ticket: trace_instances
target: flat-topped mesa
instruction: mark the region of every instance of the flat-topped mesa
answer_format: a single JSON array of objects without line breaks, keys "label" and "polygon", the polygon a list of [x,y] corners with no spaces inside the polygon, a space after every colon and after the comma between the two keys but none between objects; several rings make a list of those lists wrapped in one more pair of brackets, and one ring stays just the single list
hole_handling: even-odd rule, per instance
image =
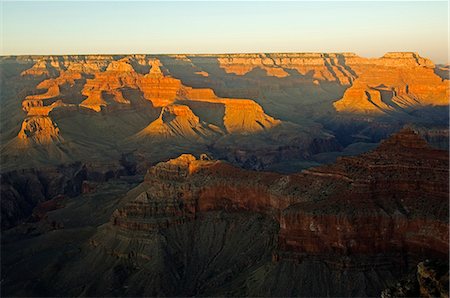
[{"label": "flat-topped mesa", "polygon": [[422,57],[416,52],[388,52],[379,59],[381,63],[385,63],[385,65],[398,66],[421,66],[433,68],[435,67],[434,63],[429,59]]},{"label": "flat-topped mesa", "polygon": [[117,71],[118,72],[135,72],[134,68],[133,67],[129,62],[129,59],[120,59],[122,60],[115,61],[111,61],[106,69],[107,72]]},{"label": "flat-topped mesa", "polygon": [[230,133],[252,133],[269,129],[281,124],[281,121],[274,118],[264,113],[264,111],[261,106],[252,100],[238,99],[232,99],[228,100],[221,100],[218,102],[224,103],[225,108],[224,123],[226,130]]}]

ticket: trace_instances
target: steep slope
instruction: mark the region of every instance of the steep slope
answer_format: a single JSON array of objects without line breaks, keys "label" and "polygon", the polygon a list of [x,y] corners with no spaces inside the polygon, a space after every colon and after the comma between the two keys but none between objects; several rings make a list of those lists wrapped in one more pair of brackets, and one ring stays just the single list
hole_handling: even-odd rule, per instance
[{"label": "steep slope", "polygon": [[[110,220],[112,224],[127,229],[142,231],[180,223],[198,216],[202,212],[214,210],[245,210],[273,215],[280,223],[279,246],[281,256],[292,253],[322,254],[326,253],[349,254],[393,254],[404,251],[420,257],[433,256],[442,257],[448,254],[448,194],[448,152],[430,148],[416,133],[409,129],[405,129],[384,142],[375,151],[356,157],[341,158],[336,164],[304,171],[300,174],[285,176],[269,173],[255,173],[243,171],[218,161],[196,160],[192,155],[183,155],[166,163],[161,163],[149,170],[143,184],[128,194]],[[154,210],[153,204],[159,206]]]},{"label": "steep slope", "polygon": [[145,128],[135,135],[135,139],[140,140],[138,139],[148,138],[153,141],[169,140],[179,138],[183,138],[187,140],[201,141],[201,139],[211,137],[216,132],[220,132],[219,128],[205,123],[200,123],[199,119],[188,106],[174,104],[174,105],[167,106],[161,109],[161,112],[159,117]]}]

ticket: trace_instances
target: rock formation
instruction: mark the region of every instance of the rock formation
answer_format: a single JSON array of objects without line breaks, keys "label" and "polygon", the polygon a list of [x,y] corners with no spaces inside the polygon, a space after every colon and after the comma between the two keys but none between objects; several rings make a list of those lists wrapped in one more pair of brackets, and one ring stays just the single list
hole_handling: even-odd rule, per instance
[{"label": "rock formation", "polygon": [[[319,85],[323,82],[334,82],[349,87],[342,98],[333,105],[338,112],[383,113],[419,105],[448,105],[448,78],[442,75],[446,70],[445,66],[436,66],[429,60],[415,53],[394,53],[386,53],[383,57],[370,59],[362,58],[352,53],[336,53],[250,54],[173,56],[177,60],[187,62],[198,70],[193,73],[207,78],[211,75],[194,65],[191,58],[202,59],[216,59],[222,69],[227,73],[243,76],[257,68],[264,70],[269,75],[282,79],[290,76],[289,71],[294,71],[303,76],[311,76],[315,85]],[[63,71],[72,71],[93,74],[99,77],[88,82],[84,92],[88,99],[83,105],[97,110],[105,104],[99,91],[90,90],[100,83],[105,92],[109,92],[128,84],[141,86],[156,106],[165,106],[176,97],[177,86],[169,87],[177,82],[163,75],[159,69],[161,65],[160,60],[143,55],[131,55],[120,59],[110,56],[69,56],[38,58],[31,69],[24,71],[21,75],[51,76]],[[121,82],[117,77],[118,73],[135,73],[132,64],[138,67],[150,67],[150,71],[140,85],[138,82]],[[112,95],[124,104],[117,90]],[[104,83],[110,80],[112,84],[108,87]]]},{"label": "rock formation", "polygon": [[433,256],[442,258],[448,255],[448,152],[432,149],[412,129],[405,129],[384,142],[375,151],[356,157],[341,158],[336,164],[310,169],[298,174],[287,176],[271,173],[258,173],[245,171],[219,161],[198,160],[191,155],[183,155],[176,159],[156,165],[148,171],[144,183],[129,193],[111,219],[111,224],[126,229],[143,231],[179,224],[195,218],[202,212],[214,210],[245,210],[264,213],[275,217],[280,222],[279,243],[279,253],[276,257],[299,258],[304,254],[372,255],[380,253],[389,255],[406,251],[419,257]]},{"label": "rock formation", "polygon": [[136,139],[149,138],[153,141],[170,140],[176,138],[182,138],[188,140],[194,140],[198,141],[209,136],[214,133],[214,130],[219,131],[219,128],[200,123],[199,119],[188,106],[174,104],[162,108],[159,117],[136,135]]},{"label": "rock formation", "polygon": [[[119,166],[80,164],[55,169],[19,171],[2,175],[2,226],[10,227],[32,214],[32,208],[37,205],[32,221],[4,232],[2,254],[5,258],[2,294],[34,296],[112,296],[186,296],[191,295],[268,296],[375,296],[419,262],[431,257],[445,261],[448,257],[448,152],[430,148],[412,129],[405,129],[384,142],[375,150],[360,156],[341,158],[335,164],[314,168],[292,175],[243,170],[203,154],[198,158],[188,154],[151,166],[142,182],[127,192],[110,193],[124,178],[114,180],[108,184],[101,182],[135,172],[136,166],[129,155],[122,156]],[[420,266],[416,288],[426,295],[436,296],[446,292],[445,272],[426,261]],[[32,260],[42,260],[42,265],[31,271],[24,270]],[[60,200],[59,194],[67,194],[68,199]],[[399,287],[405,290],[410,289],[409,285]],[[68,198],[81,193],[80,197]]]},{"label": "rock formation", "polygon": [[352,86],[347,90],[342,98],[334,104],[337,111],[344,112],[371,113],[385,113],[396,110],[403,110],[417,106],[438,105],[445,106],[449,104],[448,100],[449,96],[448,82],[444,81],[434,73],[434,64],[429,60],[421,57],[415,53],[388,53],[381,58],[364,61],[362,59],[348,58],[346,62],[356,74],[357,78],[353,82]]},{"label": "rock formation", "polygon": [[353,74],[346,69],[346,65],[342,63],[342,59],[348,55],[352,56],[355,54],[329,54],[311,53],[309,54],[252,54],[230,55],[219,56],[218,60],[220,65],[227,73],[234,73],[238,75],[244,75],[256,68],[260,68],[266,71],[267,75],[281,78],[289,76],[287,70],[295,70],[302,75],[306,75],[311,72],[314,79],[333,81],[337,81],[342,84],[346,85],[350,84],[353,79]]},{"label": "rock formation", "polygon": [[[260,296],[268,295],[289,296],[376,296],[393,281],[427,258],[445,260],[448,256],[448,151],[434,149],[448,147],[448,66],[438,66],[414,53],[389,53],[380,58],[368,59],[349,53],[189,55],[117,55],[0,57],[1,95],[1,181],[2,257],[2,295],[7,296]],[[446,295],[445,274],[425,261],[419,267],[413,287],[424,296]],[[405,124],[412,125],[382,143],[377,143]],[[433,147],[413,132],[418,131]],[[396,293],[409,290],[409,284]]]},{"label": "rock formation", "polygon": [[52,143],[61,141],[59,129],[55,123],[47,116],[38,115],[26,118],[22,124],[22,127],[18,135],[19,140],[22,140],[27,143],[30,142],[40,145],[44,145]]},{"label": "rock formation", "polygon": [[[389,53],[378,59],[365,59],[351,53],[275,53],[271,54],[172,55],[118,55],[36,56],[6,57],[1,59],[2,74],[7,75],[5,103],[13,115],[2,114],[4,120],[2,156],[3,160],[19,160],[16,148],[23,138],[18,119],[45,116],[58,128],[58,135],[66,140],[51,159],[66,156],[70,161],[85,160],[101,144],[107,154],[99,154],[99,158],[116,158],[124,151],[139,150],[155,157],[155,162],[174,156],[175,152],[165,154],[152,152],[150,145],[157,141],[178,149],[177,154],[184,152],[199,153],[207,151],[247,168],[267,169],[273,166],[285,168],[283,163],[293,159],[315,161],[314,155],[328,152],[334,157],[347,146],[357,142],[375,143],[406,123],[423,123],[428,128],[434,125],[446,126],[448,102],[448,80],[441,74],[443,68],[414,53]],[[50,157],[37,147],[40,142],[34,142],[33,159],[40,160]],[[186,110],[185,116],[178,118],[176,110]],[[348,122],[348,129],[344,132],[338,130]],[[17,109],[17,100],[21,100],[22,111]],[[439,143],[447,143],[445,135]],[[194,142],[198,146],[190,151]],[[162,121],[160,115],[166,115]]]}]

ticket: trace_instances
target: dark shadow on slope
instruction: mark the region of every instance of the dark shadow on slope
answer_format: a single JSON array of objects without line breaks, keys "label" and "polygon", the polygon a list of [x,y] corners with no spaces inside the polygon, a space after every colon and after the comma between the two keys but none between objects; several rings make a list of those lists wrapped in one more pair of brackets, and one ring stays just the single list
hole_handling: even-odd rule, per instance
[{"label": "dark shadow on slope", "polygon": [[226,130],[224,123],[225,109],[225,105],[221,103],[217,103],[201,101],[195,101],[195,99],[190,100],[186,100],[176,102],[188,106],[192,110],[194,114],[198,116],[201,120],[219,127],[225,131]]},{"label": "dark shadow on slope", "polygon": [[[219,64],[217,58],[209,57],[187,56],[192,61],[180,60],[166,56],[160,56],[160,60],[170,71],[173,76],[181,80],[185,85],[197,88],[211,88],[218,96],[228,98],[246,98],[253,99],[261,105],[266,113],[278,119],[301,123],[324,113],[323,111],[333,111],[332,103],[342,97],[348,86],[341,85],[336,81],[317,80],[313,78],[313,71],[301,75],[296,69],[283,68],[289,75],[281,78],[268,75],[266,71],[258,67],[253,69],[244,75],[239,75],[232,73],[227,73]],[[195,73],[199,71],[204,71],[210,75],[206,77]]]}]

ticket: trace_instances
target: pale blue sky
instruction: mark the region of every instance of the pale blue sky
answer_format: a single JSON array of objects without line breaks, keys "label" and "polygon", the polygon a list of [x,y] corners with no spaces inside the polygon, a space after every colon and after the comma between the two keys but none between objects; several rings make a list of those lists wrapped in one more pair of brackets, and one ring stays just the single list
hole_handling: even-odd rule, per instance
[{"label": "pale blue sky", "polygon": [[366,57],[380,56],[389,51],[415,51],[440,63],[448,61],[448,1],[430,2],[407,1],[397,2],[382,1],[376,2],[359,1],[347,2],[336,1],[330,2],[229,2],[134,2],[124,1],[106,2],[75,1],[48,2],[2,1],[2,55],[42,54],[135,53],[219,53],[244,52],[353,52]]}]

